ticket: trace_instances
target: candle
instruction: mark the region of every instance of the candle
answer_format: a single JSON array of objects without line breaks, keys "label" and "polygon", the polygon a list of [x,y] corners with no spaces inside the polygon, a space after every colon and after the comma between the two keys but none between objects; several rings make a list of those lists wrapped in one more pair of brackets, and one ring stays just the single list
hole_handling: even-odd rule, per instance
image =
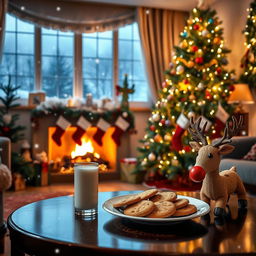
[{"label": "candle", "polygon": [[86,162],[87,163],[76,163],[74,167],[74,203],[75,213],[78,215],[93,215],[97,213],[98,195],[98,163]]}]

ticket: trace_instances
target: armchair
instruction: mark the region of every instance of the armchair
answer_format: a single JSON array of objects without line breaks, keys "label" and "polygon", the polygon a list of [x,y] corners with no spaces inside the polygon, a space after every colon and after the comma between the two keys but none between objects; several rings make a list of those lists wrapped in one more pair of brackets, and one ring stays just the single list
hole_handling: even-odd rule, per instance
[{"label": "armchair", "polygon": [[242,136],[240,137],[234,137],[231,144],[235,146],[235,148],[233,152],[227,155],[223,156],[223,157],[220,164],[220,168],[221,170],[225,170],[231,168],[232,166],[236,166],[237,168],[237,172],[245,184],[251,186],[256,186],[256,161],[242,160],[243,156],[246,155],[251,148],[256,142],[256,137]]},{"label": "armchair", "polygon": [[[6,165],[10,170],[11,164],[11,140],[5,137],[0,137],[0,150],[1,148],[0,154],[2,162],[2,164]],[[3,253],[4,251],[4,240],[5,234],[7,230],[3,215],[3,191],[0,191],[0,253]]]}]

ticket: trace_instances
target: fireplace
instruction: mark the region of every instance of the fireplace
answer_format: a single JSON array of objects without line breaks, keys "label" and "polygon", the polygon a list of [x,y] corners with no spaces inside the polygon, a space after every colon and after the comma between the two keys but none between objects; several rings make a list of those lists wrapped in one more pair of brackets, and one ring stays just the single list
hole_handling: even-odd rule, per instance
[{"label": "fireplace", "polygon": [[50,183],[54,183],[73,182],[73,168],[63,168],[63,161],[70,161],[73,163],[79,161],[93,161],[93,157],[107,164],[107,168],[101,168],[100,175],[100,180],[107,180],[118,179],[120,175],[119,171],[120,169],[120,160],[125,157],[129,156],[130,148],[130,137],[128,132],[124,134],[121,139],[121,146],[119,147],[116,145],[111,136],[115,128],[113,127],[108,128],[103,138],[103,145],[99,146],[92,138],[97,130],[97,127],[89,127],[86,131],[82,138],[82,145],[80,146],[73,140],[72,136],[76,129],[75,125],[67,128],[61,138],[62,146],[58,146],[52,139],[52,135],[56,128],[56,117],[52,116],[46,116],[39,119],[37,126],[32,129],[33,156],[43,151],[46,151],[50,165],[49,172],[49,179]]},{"label": "fireplace", "polygon": [[[57,127],[48,127],[48,160],[54,163],[62,161],[63,163],[63,158],[70,159],[70,163],[87,161],[88,162],[95,161],[99,163],[102,171],[106,171],[110,172],[116,169],[116,153],[117,147],[111,137],[114,128],[109,128],[103,138],[103,145],[101,146],[96,143],[92,138],[93,134],[96,132],[97,128],[93,127],[88,128],[83,136],[81,140],[82,144],[80,145],[76,144],[72,137],[72,136],[76,129],[76,127],[69,127],[65,132],[61,139],[62,139],[62,145],[58,146],[53,140],[52,135]],[[63,168],[58,171],[65,173],[71,171],[67,168]]]}]

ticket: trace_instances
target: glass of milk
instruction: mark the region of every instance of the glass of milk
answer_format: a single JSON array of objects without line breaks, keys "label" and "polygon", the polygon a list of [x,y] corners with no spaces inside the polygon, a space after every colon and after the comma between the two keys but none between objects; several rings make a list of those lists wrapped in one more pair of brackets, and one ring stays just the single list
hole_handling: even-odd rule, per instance
[{"label": "glass of milk", "polygon": [[85,216],[89,216],[97,214],[98,202],[98,163],[90,162],[82,162],[80,163],[75,163],[74,166],[74,202],[75,214]]}]

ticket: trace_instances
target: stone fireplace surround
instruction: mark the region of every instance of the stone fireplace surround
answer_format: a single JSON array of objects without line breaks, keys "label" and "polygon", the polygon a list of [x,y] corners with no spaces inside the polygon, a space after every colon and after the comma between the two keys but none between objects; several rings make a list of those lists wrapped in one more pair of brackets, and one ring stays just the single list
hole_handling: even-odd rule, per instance
[{"label": "stone fireplace surround", "polygon": [[[54,127],[59,116],[51,115],[53,116],[46,116],[38,118],[36,126],[31,128],[32,136],[32,152],[33,156],[44,151],[48,154],[48,127]],[[111,170],[110,172],[104,172],[100,173],[99,178],[101,180],[115,180],[120,178],[120,162],[121,158],[130,157],[131,147],[130,137],[128,131],[121,137],[121,146],[117,147],[116,162],[116,166],[115,170]],[[49,173],[50,183],[60,183],[73,182],[73,174],[60,174],[58,175]],[[71,122],[71,125],[75,125],[76,120],[68,119],[69,122]]]}]

